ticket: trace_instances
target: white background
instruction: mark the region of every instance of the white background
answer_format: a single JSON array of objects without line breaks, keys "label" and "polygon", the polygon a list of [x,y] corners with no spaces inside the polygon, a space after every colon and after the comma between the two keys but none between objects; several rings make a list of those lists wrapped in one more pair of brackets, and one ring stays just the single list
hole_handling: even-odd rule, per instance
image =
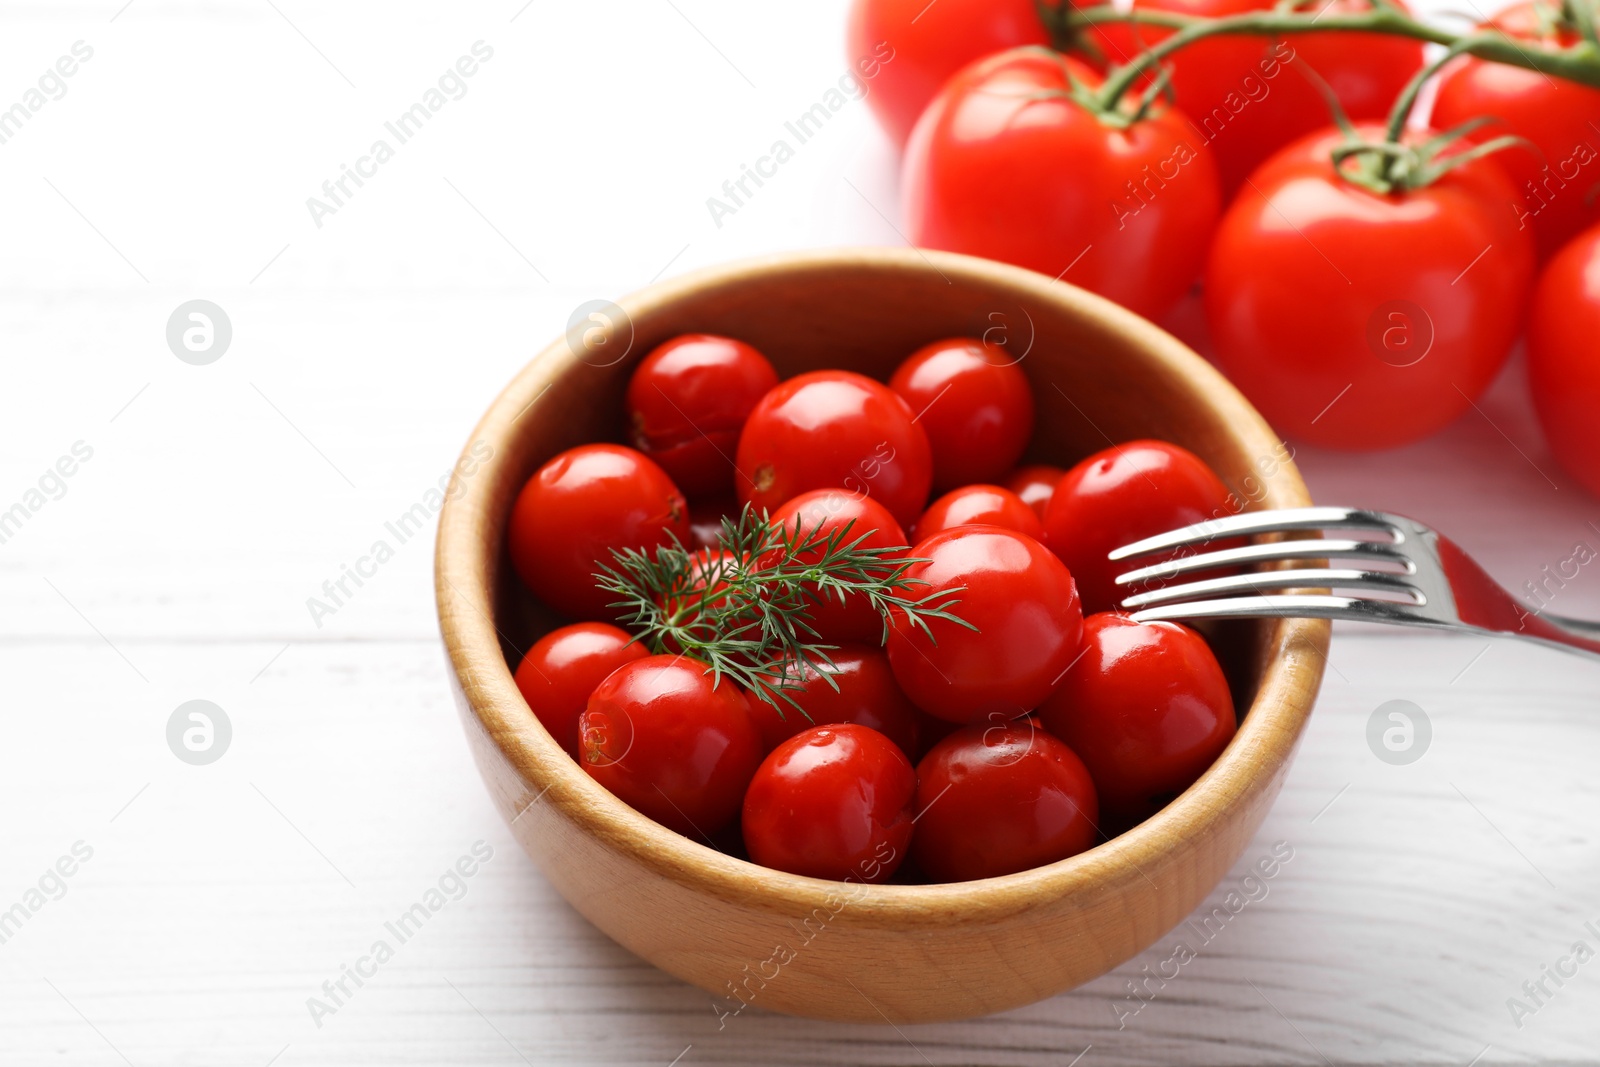
[{"label": "white background", "polygon": [[[1339,633],[1322,698],[1285,792],[1223,892],[1280,839],[1295,849],[1279,878],[1120,1031],[1127,980],[1171,953],[1169,942],[1085,988],[1001,1017],[928,1027],[831,1026],[749,1011],[720,1031],[708,997],[636,960],[578,918],[522,855],[485,798],[447,695],[424,538],[410,542],[334,616],[314,625],[305,602],[437,482],[496,390],[590,298],[613,298],[664,275],[757,252],[827,244],[897,242],[894,158],[862,103],[849,106],[719,229],[704,203],[844,72],[843,3],[768,5],[684,1],[402,4],[7,2],[0,27],[0,107],[10,106],[79,39],[95,54],[0,152],[0,510],[14,503],[80,439],[94,455],[0,552],[0,908],[10,907],[79,840],[94,853],[0,953],[0,1064],[595,1064],[1072,1063],[1213,1063],[1573,1062],[1594,1057],[1600,962],[1591,962],[1518,1028],[1505,1002],[1600,922],[1597,851],[1600,666],[1528,647],[1388,632]],[[1298,451],[1317,499],[1396,509],[1440,526],[1514,589],[1600,538],[1600,505],[1565,479],[1540,440],[1514,363],[1480,408],[1426,445],[1373,457]],[[305,1003],[481,839],[494,853],[466,889],[335,1015],[314,1024]],[[495,54],[428,126],[319,229],[304,205],[480,39]],[[164,343],[168,315],[191,298],[215,300],[233,321],[232,347],[210,367],[181,364]],[[192,768],[168,751],[164,728],[175,706],[194,697],[218,702],[235,732],[220,763]],[[1432,748],[1413,766],[1384,765],[1366,747],[1367,717],[1389,699],[1414,700],[1433,722]],[[1553,609],[1600,616],[1600,567],[1585,568]]]}]

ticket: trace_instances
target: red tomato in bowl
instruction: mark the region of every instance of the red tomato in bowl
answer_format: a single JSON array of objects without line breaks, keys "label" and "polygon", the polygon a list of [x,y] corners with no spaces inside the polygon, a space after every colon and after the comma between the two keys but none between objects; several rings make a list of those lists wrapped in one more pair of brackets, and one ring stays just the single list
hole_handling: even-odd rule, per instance
[{"label": "red tomato in bowl", "polygon": [[896,146],[903,146],[919,115],[949,77],[969,62],[1015,46],[1048,44],[1048,35],[1032,0],[915,0],[854,0],[850,10],[847,34],[847,57],[868,87],[866,101]]},{"label": "red tomato in bowl", "polygon": [[936,881],[949,882],[1001,876],[1065,859],[1094,846],[1100,809],[1088,769],[1068,746],[1025,720],[995,726],[971,725],[952,734],[933,747],[917,766],[917,824],[912,844],[913,855],[921,869]]},{"label": "red tomato in bowl", "polygon": [[1567,245],[1545,268],[1534,294],[1528,334],[1528,369],[1534,402],[1548,442],[1565,469],[1591,493],[1600,496],[1600,388],[1600,226],[1595,226]]},{"label": "red tomato in bowl", "polygon": [[829,653],[832,665],[820,664],[791,674],[801,688],[784,690],[799,706],[798,710],[779,696],[777,706],[752,698],[750,702],[752,714],[769,750],[811,726],[848,723],[869,727],[886,736],[911,757],[918,755],[919,711],[898,688],[885,653],[880,648],[863,645],[843,645]]},{"label": "red tomato in bowl", "polygon": [[752,346],[730,338],[704,334],[684,334],[657,347],[643,359],[630,378],[625,400],[631,443],[659,464],[687,496],[694,498],[725,496],[733,491],[734,454],[744,421],[760,399],[780,381],[770,363]]},{"label": "red tomato in bowl", "polygon": [[1183,114],[1157,105],[1150,116],[1123,129],[1113,127],[1067,96],[1069,75],[1085,86],[1099,86],[1101,77],[1077,60],[1034,49],[1014,49],[975,62],[952,77],[921,117],[907,147],[902,176],[903,209],[909,238],[916,245],[983,256],[1023,266],[1096,292],[1150,318],[1162,314],[1189,288],[1199,270],[1221,207],[1216,163]]},{"label": "red tomato in bowl", "polygon": [[[1513,209],[1521,223],[1533,229],[1542,255],[1550,256],[1581,229],[1600,221],[1600,128],[1600,90],[1536,71],[1462,56],[1440,79],[1431,122],[1444,130],[1485,115],[1498,119],[1472,134],[1469,139],[1478,142],[1510,134],[1527,139],[1538,151],[1514,148],[1496,153],[1492,160],[1510,176],[1519,196]],[[1580,37],[1571,30],[1552,29],[1536,3],[1516,3],[1491,18],[1487,26],[1528,43],[1529,48],[1567,48],[1578,43]]]},{"label": "red tomato in bowl", "polygon": [[744,694],[730,681],[715,682],[706,664],[687,656],[657,655],[633,661],[614,671],[594,690],[579,721],[580,763],[592,778],[630,806],[680,834],[706,839],[729,825],[738,817],[746,788],[763,758],[764,748]]},{"label": "red tomato in bowl", "polygon": [[589,622],[558,628],[538,640],[526,653],[514,672],[517,687],[542,725],[574,759],[579,759],[578,721],[594,689],[618,667],[648,655],[647,649],[624,630],[607,623]]},{"label": "red tomato in bowl", "polygon": [[[1380,195],[1336,176],[1328,155],[1345,137],[1333,129],[1290,145],[1250,179],[1260,194],[1237,197],[1218,229],[1205,278],[1206,315],[1218,359],[1233,381],[1284,436],[1330,447],[1363,451],[1396,446],[1426,437],[1461,415],[1498,372],[1520,327],[1535,269],[1531,234],[1517,227],[1512,186],[1492,160],[1468,162],[1421,189]],[[1377,126],[1361,129],[1369,140],[1382,137]]]},{"label": "red tomato in bowl", "polygon": [[690,538],[688,506],[682,494],[658,465],[634,449],[608,444],[588,444],[565,451],[543,465],[523,487],[513,506],[508,529],[508,545],[513,567],[525,585],[545,603],[571,618],[608,619],[616,613],[609,605],[615,596],[597,587],[593,576],[601,567],[614,565],[613,550],[649,549],[670,543],[672,536],[686,544]]},{"label": "red tomato in bowl", "polygon": [[[905,549],[909,542],[899,523],[873,498],[836,489],[821,489],[803,493],[782,505],[769,517],[772,523],[787,527],[792,535],[809,540],[829,538],[837,533],[843,545],[858,542],[862,548]],[[825,643],[855,642],[877,646],[883,642],[884,620],[871,603],[859,594],[816,594],[811,605],[809,625]],[[821,547],[796,557],[813,563],[821,554]],[[901,551],[882,557],[891,561],[903,559],[907,552]]]},{"label": "red tomato in bowl", "polygon": [[1120,444],[1087,457],[1063,476],[1045,514],[1046,542],[1073,574],[1086,612],[1102,612],[1117,606],[1122,595],[1114,581],[1118,574],[1152,560],[1112,562],[1107,558],[1112,549],[1190,524],[1231,514],[1238,510],[1237,500],[1204,461],[1186,449],[1164,441],[1140,440]]},{"label": "red tomato in bowl", "polygon": [[1047,506],[1061,478],[1067,472],[1062,468],[1045,464],[1034,464],[1016,468],[1002,483],[1032,508],[1042,520]]},{"label": "red tomato in bowl", "polygon": [[902,527],[913,523],[926,503],[932,476],[928,438],[904,400],[885,385],[850,371],[824,370],[797,375],[767,393],[752,412],[740,436],[737,453],[737,490],[742,501],[770,511],[804,492],[817,489],[842,489],[857,495],[867,495],[883,505]]},{"label": "red tomato in bowl", "polygon": [[887,648],[894,675],[902,690],[921,710],[953,722],[976,723],[997,714],[1007,719],[1034,709],[1049,694],[1080,649],[1082,617],[1078,594],[1067,568],[1042,544],[1023,534],[993,526],[961,526],[934,535],[914,547],[911,555],[928,561],[909,567],[910,595],[920,598],[956,590],[947,609],[969,626],[942,619],[928,619],[926,631],[898,614],[891,616]]},{"label": "red tomato in bowl", "polygon": [[[1278,149],[1331,123],[1330,111],[1314,84],[1301,70],[1309,68],[1328,83],[1347,115],[1354,121],[1383,119],[1402,89],[1424,63],[1424,42],[1392,34],[1340,32],[1293,34],[1279,40],[1257,35],[1223,34],[1199,41],[1169,56],[1175,105],[1192,120],[1197,136],[1209,145],[1217,162],[1225,197],[1231,197],[1250,173]],[[1133,10],[1166,12],[1217,19],[1275,7],[1276,0],[1135,0]],[[1098,31],[1099,42],[1111,59],[1121,62],[1170,35],[1169,29],[1125,23],[1103,25]],[[1368,0],[1334,0],[1319,6],[1322,13],[1352,14],[1371,9]],[[1307,5],[1299,10],[1316,13],[1319,5]]]},{"label": "red tomato in bowl", "polygon": [[938,499],[925,511],[915,527],[914,540],[920,542],[935,533],[965,525],[994,525],[1019,532],[1038,540],[1043,540],[1043,530],[1038,514],[1016,494],[999,486],[975,484],[951,491]]},{"label": "red tomato in bowl", "polygon": [[766,757],[751,781],[744,800],[742,826],[745,845],[753,861],[767,867],[805,876],[863,883],[885,882],[905,858],[913,830],[913,801],[918,785],[912,765],[902,750],[878,731],[854,723],[813,726],[784,741]]},{"label": "red tomato in bowl", "polygon": [[1034,420],[1034,400],[1028,379],[1004,348],[973,339],[953,338],[924,346],[899,365],[888,385],[908,403],[929,439],[932,454],[934,487],[940,490],[997,479],[1013,466],[1031,439]]},{"label": "red tomato in bowl", "polygon": [[1184,790],[1212,764],[1236,733],[1235,711],[1223,671],[1204,639],[1197,632],[1174,622],[1139,623],[1124,615],[1103,612],[1084,619],[1084,653],[1038,712],[1046,731],[1065,742],[1084,762],[1094,782],[1102,810],[1121,819],[1146,817]]}]

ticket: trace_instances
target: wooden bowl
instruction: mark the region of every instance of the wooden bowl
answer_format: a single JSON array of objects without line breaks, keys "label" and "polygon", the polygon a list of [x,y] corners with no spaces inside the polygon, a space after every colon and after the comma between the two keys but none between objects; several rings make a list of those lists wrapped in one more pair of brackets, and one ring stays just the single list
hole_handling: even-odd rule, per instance
[{"label": "wooden bowl", "polygon": [[575,909],[618,942],[663,969],[708,991],[720,1011],[752,1006],[808,1017],[874,1022],[951,1020],[1022,1006],[1090,980],[1142,951],[1191,913],[1240,857],[1280,787],[1321,681],[1330,626],[1305,619],[1243,624],[1221,647],[1243,718],[1235,740],[1204,776],[1156,816],[1090,851],[1048,866],[1001,878],[946,885],[849,885],[784,874],[723,854],[659,826],[596,785],[541,727],[513,684],[512,668],[531,642],[558,622],[522,589],[508,566],[504,533],[514,496],[533,471],[557,452],[583,442],[620,439],[622,395],[633,364],[666,339],[690,330],[726,334],[755,344],[785,376],[817,368],[849,368],[883,380],[916,347],[952,335],[984,335],[1007,344],[1033,383],[1039,413],[1030,458],[1066,466],[1114,441],[1159,436],[1202,455],[1251,509],[1305,506],[1307,491],[1273,430],[1222,376],[1170,335],[1108,301],[1029,271],[969,257],[903,248],[790,253],[711,269],[651,286],[621,301],[632,327],[556,340],[521,370],[477,426],[440,519],[435,585],[442,631],[469,744],[493,799],[521,844]]}]

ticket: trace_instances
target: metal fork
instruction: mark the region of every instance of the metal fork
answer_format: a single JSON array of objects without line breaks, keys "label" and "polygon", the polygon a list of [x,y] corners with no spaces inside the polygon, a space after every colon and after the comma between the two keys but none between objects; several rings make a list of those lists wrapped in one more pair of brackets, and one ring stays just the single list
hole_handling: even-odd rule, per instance
[{"label": "metal fork", "polygon": [[[1309,507],[1242,514],[1209,520],[1136,542],[1110,552],[1109,559],[1120,561],[1160,554],[1170,557],[1119,575],[1118,586],[1135,587],[1210,570],[1241,566],[1295,564],[1191,581],[1133,592],[1120,602],[1139,621],[1248,617],[1302,617],[1386,623],[1521,638],[1600,658],[1600,623],[1560,617],[1526,606],[1500,586],[1456,544],[1426,525],[1395,514],[1340,507]],[[1259,536],[1306,534],[1319,531],[1345,535],[1276,540],[1204,550],[1211,542]],[[1357,538],[1359,531],[1379,531],[1389,539]],[[1352,561],[1350,566],[1329,566],[1328,560]],[[1334,595],[1332,590],[1354,591],[1365,595]]]}]

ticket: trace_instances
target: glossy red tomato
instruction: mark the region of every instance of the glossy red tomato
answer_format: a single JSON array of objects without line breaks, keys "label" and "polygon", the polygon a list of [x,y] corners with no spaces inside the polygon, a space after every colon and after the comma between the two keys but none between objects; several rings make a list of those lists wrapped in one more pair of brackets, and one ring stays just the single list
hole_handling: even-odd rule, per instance
[{"label": "glossy red tomato", "polygon": [[[780,506],[771,516],[771,522],[787,527],[795,536],[809,540],[826,539],[837,534],[842,545],[858,542],[861,548],[902,549],[883,557],[887,560],[904,559],[909,540],[894,517],[873,498],[836,489],[821,489],[803,493]],[[815,591],[809,624],[825,643],[855,642],[880,646],[884,637],[884,620],[870,602],[859,595],[824,594]],[[797,559],[811,562],[821,557],[823,549],[820,544],[815,550],[799,553]]]},{"label": "glossy red tomato", "polygon": [[930,441],[936,490],[998,479],[1016,463],[1032,436],[1035,404],[1028,379],[1005,348],[970,338],[954,338],[927,345],[906,359],[896,370],[888,385],[909,404]]},{"label": "glossy red tomato", "polygon": [[850,371],[815,371],[791,378],[766,394],[749,417],[739,441],[737,491],[743,501],[771,511],[800,494],[815,489],[842,489],[880,502],[902,527],[913,523],[926,502],[931,482],[931,458],[927,437],[903,399],[881,383]]},{"label": "glossy red tomato", "polygon": [[1061,478],[1066,472],[1063,468],[1045,464],[1035,464],[1017,468],[1002,483],[1033,509],[1042,520],[1047,506]]},{"label": "glossy red tomato", "polygon": [[941,0],[935,5],[923,0],[854,0],[850,10],[847,34],[848,59],[865,85],[867,103],[897,147],[903,145],[921,112],[949,77],[969,62],[1014,46],[1047,44],[1047,34],[1032,0]]},{"label": "glossy red tomato", "polygon": [[912,846],[914,858],[925,873],[937,881],[950,882],[1000,876],[1052,863],[1086,850],[1095,843],[1099,813],[1094,785],[1082,761],[1062,742],[1026,722],[999,726],[971,725],[942,740],[917,764],[917,825]]},{"label": "glossy red tomato", "polygon": [[1215,162],[1182,114],[1158,105],[1152,115],[1123,129],[1113,127],[1067,96],[1069,71],[1083,85],[1098,86],[1101,78],[1078,61],[1020,48],[978,61],[956,74],[924,112],[907,148],[902,177],[902,201],[908,236],[913,244],[982,256],[1024,266],[1104,295],[1147,317],[1160,315],[1188,290],[1201,265],[1219,213],[1220,194]]},{"label": "glossy red tomato", "polygon": [[[1585,227],[1600,221],[1600,198],[1594,194],[1600,178],[1600,91],[1557,76],[1464,56],[1440,78],[1431,124],[1445,130],[1484,115],[1499,119],[1471,135],[1470,140],[1482,141],[1509,134],[1530,140],[1539,152],[1516,148],[1497,153],[1491,158],[1510,176],[1518,194],[1513,210],[1521,223],[1533,229],[1542,255],[1549,256]],[[1554,27],[1535,3],[1516,3],[1494,16],[1487,26],[1527,42],[1530,48],[1568,48],[1580,42],[1576,31]]]},{"label": "glossy red tomato", "polygon": [[686,334],[662,344],[644,358],[631,376],[625,399],[630,438],[634,446],[657,462],[688,496],[698,498],[726,495],[733,491],[733,461],[740,431],[754,405],[780,380],[769,362],[752,346],[730,338],[706,334]]},{"label": "glossy red tomato", "polygon": [[993,525],[1016,531],[1038,540],[1043,538],[1041,521],[1034,510],[1013,492],[996,485],[975,484],[951,491],[932,503],[918,521],[913,536],[918,543],[935,533],[965,525]]},{"label": "glossy red tomato", "polygon": [[1528,367],[1533,397],[1547,440],[1567,471],[1591,493],[1600,496],[1600,343],[1600,226],[1593,227],[1568,245],[1545,268],[1534,297],[1528,334]]},{"label": "glossy red tomato", "polygon": [[644,645],[634,642],[626,631],[606,623],[591,622],[569,625],[546,634],[529,649],[514,672],[516,684],[535,715],[548,732],[575,759],[579,758],[578,719],[595,687],[620,666],[649,655]]},{"label": "glossy red tomato", "polygon": [[1138,623],[1123,615],[1101,612],[1085,619],[1083,655],[1038,712],[1046,730],[1066,743],[1084,761],[1095,784],[1101,807],[1109,816],[1141,818],[1156,811],[1194,782],[1218,757],[1236,732],[1235,712],[1223,671],[1205,641],[1194,631],[1173,622]]},{"label": "glossy red tomato", "polygon": [[1238,502],[1200,457],[1179,446],[1158,440],[1137,440],[1116,445],[1086,458],[1064,475],[1045,513],[1046,541],[1074,575],[1086,612],[1106,611],[1121,600],[1113,579],[1136,564],[1110,561],[1107,556],[1114,549],[1153,535],[1208,519],[1219,518],[1238,511]]},{"label": "glossy red tomato", "polygon": [[[1225,197],[1230,197],[1256,167],[1289,142],[1331,124],[1331,112],[1305,71],[1307,67],[1329,83],[1346,114],[1356,121],[1383,119],[1401,90],[1424,63],[1424,42],[1392,34],[1331,32],[1292,35],[1280,40],[1251,35],[1216,35],[1182,49],[1169,58],[1175,103],[1192,120],[1197,136],[1211,147],[1219,168]],[[1214,19],[1272,8],[1276,0],[1135,0],[1133,10],[1170,12]],[[1136,53],[1139,43],[1154,44],[1171,33],[1158,27],[1109,24],[1099,30],[1099,42],[1110,57],[1119,61]],[[1335,0],[1299,8],[1307,13],[1352,14],[1371,9],[1368,0]]]},{"label": "glossy red tomato", "polygon": [[[1279,432],[1290,438],[1342,449],[1384,449],[1424,438],[1459,416],[1499,371],[1520,326],[1534,272],[1534,243],[1508,207],[1515,195],[1503,173],[1489,159],[1468,163],[1419,190],[1379,195],[1336,176],[1328,156],[1344,135],[1330,130],[1287,147],[1251,177],[1260,194],[1237,198],[1218,229],[1205,280],[1206,314],[1218,358],[1229,375]],[[1362,129],[1369,139],[1382,138],[1377,127]]]},{"label": "glossy red tomato", "polygon": [[1047,549],[1028,536],[994,526],[964,526],[938,533],[914,546],[913,555],[928,561],[910,566],[905,576],[914,582],[908,595],[925,596],[960,589],[948,610],[976,630],[943,619],[929,619],[927,632],[900,615],[891,617],[888,644],[889,660],[901,689],[925,712],[956,722],[979,722],[995,713],[1008,718],[1032,710],[1047,696],[1080,649],[1082,617],[1078,594],[1067,568]]},{"label": "glossy red tomato", "polygon": [[731,823],[739,814],[745,790],[765,752],[744,694],[727,679],[715,685],[706,664],[686,656],[657,655],[630,662],[612,673],[594,690],[579,721],[581,765],[597,782],[638,811],[682,834],[707,839]]},{"label": "glossy red tomato", "polygon": [[879,648],[862,645],[844,645],[828,653],[833,665],[822,664],[792,673],[801,688],[784,690],[799,706],[798,710],[780,697],[777,706],[753,698],[750,703],[753,715],[769,750],[813,725],[851,723],[872,728],[887,737],[913,759],[918,753],[918,710],[898,688],[885,653]]},{"label": "glossy red tomato", "polygon": [[903,860],[912,835],[914,811],[911,806],[917,783],[911,763],[901,749],[881,733],[860,724],[812,726],[782,743],[765,758],[750,784],[743,806],[743,837],[751,859],[762,866],[811,877],[868,883],[886,882]]},{"label": "glossy red tomato", "polygon": [[682,494],[659,466],[634,449],[608,444],[589,444],[563,452],[541,467],[520,491],[509,519],[508,542],[513,567],[526,586],[545,603],[571,618],[611,619],[614,595],[597,588],[592,574],[614,563],[613,550],[647,549],[669,543],[671,535],[686,543],[689,538],[688,507]]}]

